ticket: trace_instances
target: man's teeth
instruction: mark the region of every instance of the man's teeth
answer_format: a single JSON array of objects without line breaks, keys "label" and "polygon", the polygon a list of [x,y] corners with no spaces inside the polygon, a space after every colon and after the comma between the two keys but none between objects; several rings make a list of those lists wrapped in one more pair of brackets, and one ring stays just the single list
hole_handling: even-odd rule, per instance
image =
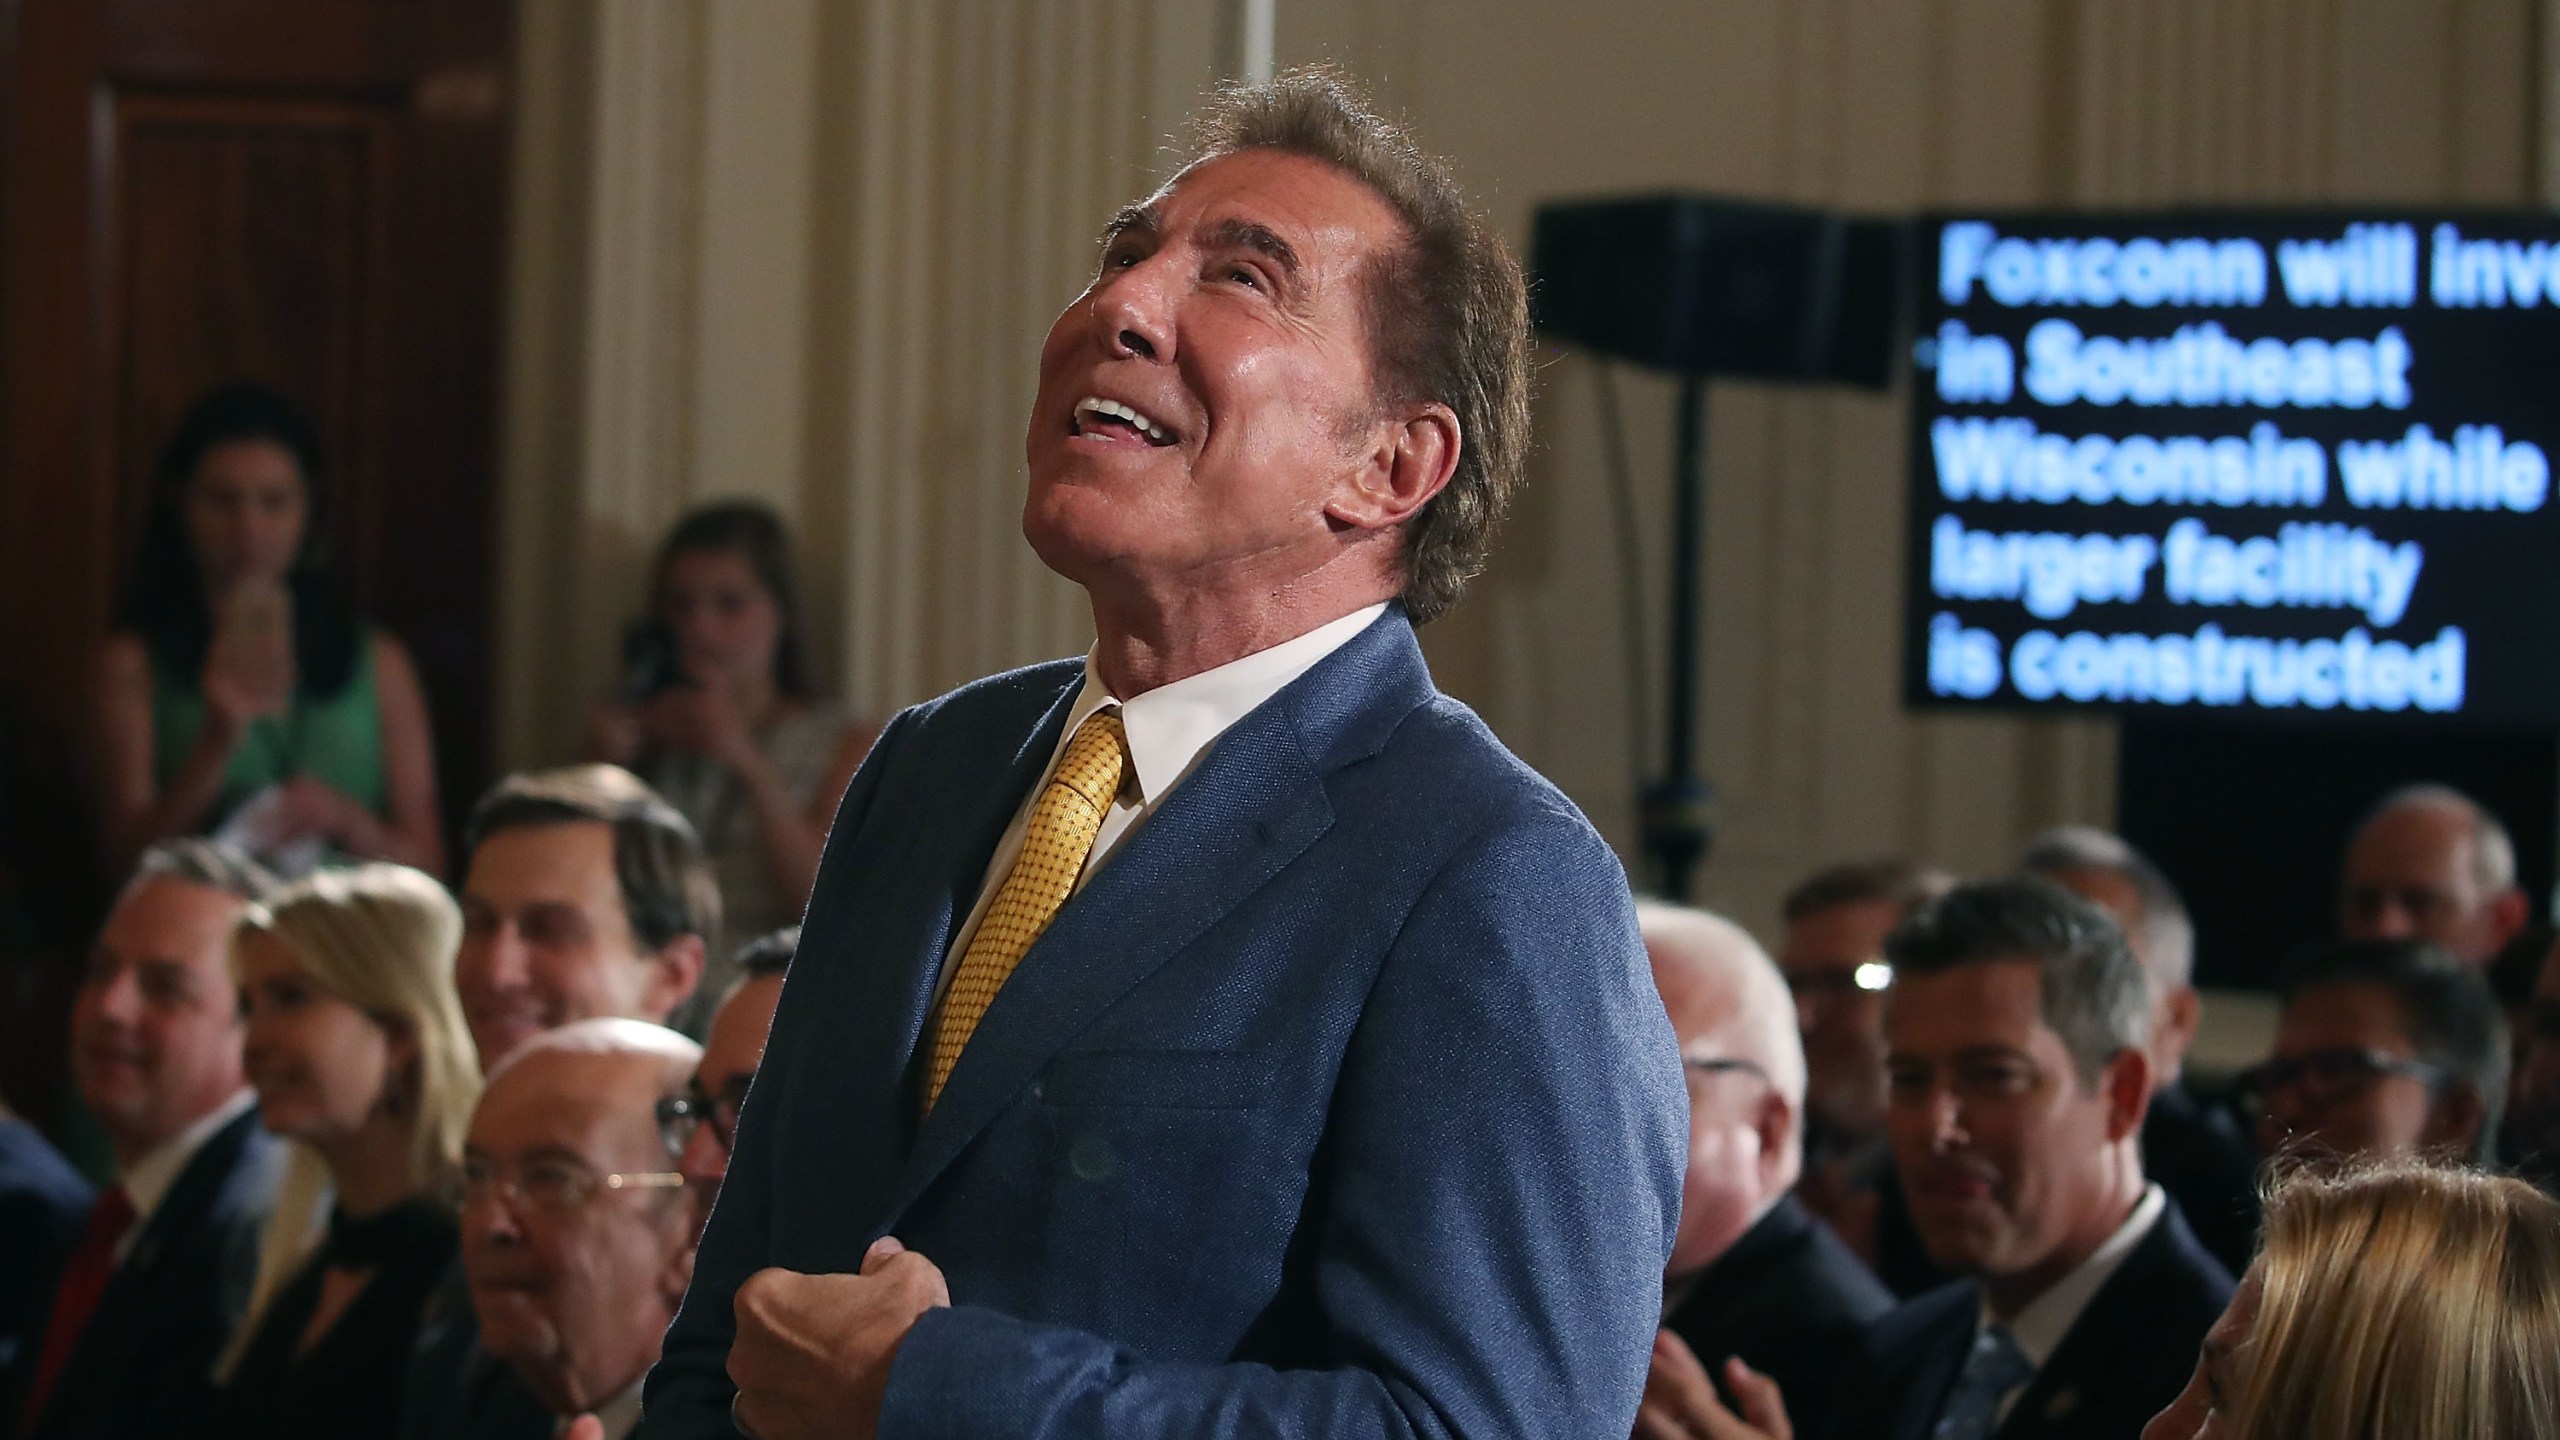
[{"label": "man's teeth", "polygon": [[1159,445],[1170,443],[1173,438],[1169,432],[1129,406],[1105,399],[1088,397],[1078,402],[1075,412],[1080,421],[1088,415],[1113,418],[1123,421],[1139,431],[1151,442]]}]

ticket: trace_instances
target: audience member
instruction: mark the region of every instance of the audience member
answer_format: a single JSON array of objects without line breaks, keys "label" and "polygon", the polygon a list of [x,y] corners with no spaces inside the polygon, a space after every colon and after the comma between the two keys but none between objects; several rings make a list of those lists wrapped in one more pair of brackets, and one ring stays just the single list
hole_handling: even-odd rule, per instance
[{"label": "audience member", "polygon": [[1865,1440],[1951,1440],[2130,1437],[2179,1390],[2200,1340],[2232,1292],[2228,1272],[2194,1240],[2174,1202],[2143,1176],[2137,1136],[2151,1094],[2146,983],[2117,926],[2091,904],[2037,877],[2016,877],[1962,885],[1897,928],[1885,947],[1895,975],[1886,1008],[1890,1135],[1918,1227],[1934,1261],[1967,1278],[1902,1306],[1868,1335],[1865,1374],[1842,1383],[1828,1433]]},{"label": "audience member", "polygon": [[[462,1008],[486,1075],[535,1037],[582,1020],[617,1017],[663,1024],[696,989],[720,914],[717,886],[689,823],[632,774],[610,765],[585,765],[510,776],[479,800],[467,827],[468,860],[460,898],[465,927],[454,971]],[[456,1265],[426,1309],[407,1382],[401,1436],[515,1440],[549,1436],[551,1418],[538,1397],[482,1349],[462,1267]]]},{"label": "audience member", "polygon": [[695,1043],[659,1026],[622,1018],[581,1021],[529,1042],[496,1070],[472,1120],[464,1162],[463,1251],[485,1350],[508,1365],[562,1423],[591,1412],[602,1422],[603,1440],[622,1440],[638,1422],[641,1384],[688,1281],[697,1226],[692,1200],[655,1123],[658,1102],[681,1092],[702,1055]]},{"label": "audience member", "polygon": [[271,878],[238,852],[211,842],[181,839],[153,846],[115,903],[94,945],[75,998],[71,1055],[79,1092],[111,1143],[115,1180],[101,1193],[53,1288],[41,1350],[18,1408],[25,1440],[170,1435],[198,1421],[212,1392],[211,1370],[241,1317],[275,1180],[279,1149],[262,1130],[242,1071],[242,1026],[226,962],[231,935],[246,906],[267,893]]},{"label": "audience member", "polygon": [[1680,1045],[1688,1082],[1691,1139],[1679,1227],[1666,1271],[1664,1321],[1634,1434],[1678,1440],[1702,1422],[1688,1398],[1708,1383],[1706,1367],[1736,1356],[1798,1394],[1829,1378],[1866,1328],[1893,1307],[1893,1297],[1827,1228],[1814,1221],[1790,1195],[1800,1169],[1805,1066],[1790,999],[1776,967],[1744,931],[1718,916],[1668,905],[1641,904],[1639,920],[1656,982]]},{"label": "audience member", "polygon": [[457,1252],[453,1209],[463,1134],[479,1089],[479,1072],[450,982],[461,917],[439,882],[405,866],[373,864],[321,874],[284,890],[243,918],[231,952],[246,1028],[245,1059],[267,1129],[311,1147],[327,1164],[336,1204],[322,1246],[269,1307],[238,1356],[207,1433],[218,1436],[377,1438],[395,1429],[404,1373],[424,1303]]},{"label": "audience member", "polygon": [[2348,941],[2422,940],[2436,945],[2475,966],[2486,966],[2526,923],[2530,906],[2516,884],[2514,848],[2505,826],[2482,806],[2457,790],[2442,785],[2415,785],[2389,793],[2359,826],[2349,845],[2342,878],[2340,936]]},{"label": "audience member", "polygon": [[351,612],[325,561],[315,432],[294,404],[262,386],[235,383],[202,396],[182,417],[162,454],[140,543],[98,671],[96,702],[101,829],[119,871],[151,841],[215,829],[278,866],[303,870],[331,853],[387,858],[439,873],[445,865],[427,710],[416,669],[399,641]]},{"label": "audience member", "polygon": [[[692,822],[716,868],[729,935],[750,938],[799,920],[835,808],[879,728],[819,693],[810,665],[805,623],[783,523],[761,503],[738,501],[705,507],[684,517],[667,537],[654,569],[650,617],[638,627],[621,691],[596,719],[593,757],[635,769]],[[703,993],[721,995],[731,977],[723,948]]]},{"label": "audience member", "polygon": [[1927,1260],[1895,1177],[1885,1135],[1882,994],[1891,977],[1882,952],[1884,937],[1918,906],[1944,893],[1953,882],[1944,872],[1895,857],[1834,865],[1806,878],[1783,898],[1784,931],[1777,959],[1795,999],[1808,1074],[1805,1120],[1805,1170],[1797,1195],[1807,1209],[1829,1224],[1895,1293],[1908,1297],[1934,1288],[1948,1278]]},{"label": "audience member", "polygon": [[2515,1058],[2515,1072],[2510,1091],[2515,1106],[2507,1132],[2515,1142],[2514,1160],[2519,1172],[2550,1193],[2560,1194],[2560,942],[2551,946],[2540,969],[2530,1005],[2526,1044]]},{"label": "audience member", "polygon": [[[41,1339],[51,1300],[50,1278],[79,1235],[97,1198],[91,1184],[30,1124],[0,1106],[0,1404],[18,1391]],[[0,1409],[0,1435],[10,1432],[9,1412]]]},{"label": "audience member", "polygon": [[2255,1154],[2228,1109],[2202,1101],[2182,1083],[2184,1063],[2202,1015],[2202,1000],[2193,983],[2194,930],[2184,903],[2166,875],[2121,837],[2090,827],[2064,825],[2030,839],[2017,862],[2021,872],[2043,876],[2097,904],[2117,921],[2146,977],[2151,1009],[2149,1050],[2155,1088],[2141,1134],[2145,1172],[2177,1202],[2202,1243],[2234,1273],[2245,1267],[2255,1244]]},{"label": "audience member", "polygon": [[661,1100],[657,1116],[668,1150],[679,1158],[678,1168],[695,1188],[700,1214],[706,1222],[725,1174],[737,1120],[763,1054],[788,967],[798,946],[799,927],[788,927],[758,938],[742,948],[735,961],[739,976],[715,1010],[705,1038],[701,1063],[683,1095]]},{"label": "audience member", "polygon": [[2560,1206],[2519,1181],[2401,1161],[2290,1175],[2267,1202],[2264,1250],[2203,1347],[2187,1390],[2143,1432],[2143,1440],[2539,1440],[2560,1434]]},{"label": "audience member", "polygon": [[480,800],[468,825],[469,856],[461,894],[464,930],[455,979],[484,1072],[490,1072],[526,1040],[576,1020],[617,1016],[663,1023],[696,991],[721,914],[716,882],[691,825],[635,776],[611,765],[587,765],[509,776]]},{"label": "audience member", "polygon": [[2287,988],[2272,1057],[2243,1076],[2241,1090],[2254,1106],[2261,1152],[2389,1158],[2421,1152],[2441,1158],[2489,1157],[2506,1088],[2508,1034],[2496,1003],[2480,973],[2451,954],[2423,941],[2332,942],[2300,956]]}]

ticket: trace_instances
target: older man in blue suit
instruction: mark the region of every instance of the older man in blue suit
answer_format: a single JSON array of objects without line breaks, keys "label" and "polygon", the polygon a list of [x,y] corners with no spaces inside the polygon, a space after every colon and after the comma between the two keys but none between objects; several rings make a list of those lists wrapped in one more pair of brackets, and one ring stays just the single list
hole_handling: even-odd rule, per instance
[{"label": "older man in blue suit", "polygon": [[1576,810],[1430,683],[1412,628],[1448,607],[1475,566],[1525,452],[1526,313],[1517,269],[1441,168],[1322,75],[1228,94],[1205,123],[1199,159],[1111,225],[1094,280],[1050,332],[1030,427],[1026,533],[1046,563],[1088,590],[1098,637],[1090,656],[988,679],[903,714],[887,728],[839,811],[765,1061],[639,1432],[645,1437],[1591,1436],[1628,1433],[1644,1377],[1682,1175],[1683,1082],[1617,862]]}]

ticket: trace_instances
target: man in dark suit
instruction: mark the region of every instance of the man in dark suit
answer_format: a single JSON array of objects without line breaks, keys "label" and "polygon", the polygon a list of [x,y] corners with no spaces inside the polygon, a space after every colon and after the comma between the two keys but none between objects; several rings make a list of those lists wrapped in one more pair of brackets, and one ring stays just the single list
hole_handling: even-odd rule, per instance
[{"label": "man in dark suit", "polygon": [[2145,1171],[2177,1204],[2200,1240],[2235,1275],[2246,1268],[2255,1247],[2257,1153],[2228,1108],[2203,1100],[2183,1083],[2183,1066],[2201,1020],[2203,1000],[2193,983],[2194,927],[2182,899],[2165,873],[2121,837],[2088,826],[2063,826],[2031,838],[2019,858],[2020,871],[2043,876],[2095,903],[2116,919],[2147,979],[2152,1007],[2149,1044],[2154,1090],[2141,1135]]},{"label": "man in dark suit", "polygon": [[785,993],[687,1296],[648,1391],[644,1437],[1031,1436],[1585,1436],[1628,1433],[1640,1393],[1680,1187],[1680,1073],[1618,863],[1575,809],[1431,683],[1412,629],[1453,603],[1517,474],[1525,440],[1526,308],[1517,268],[1441,169],[1329,79],[1304,74],[1221,96],[1194,164],[1111,224],[1095,279],[1049,333],[1030,428],[1026,533],[1046,563],[1088,591],[1098,638],[1089,656],[985,680],[905,713],[887,727],[837,814]]},{"label": "man in dark suit", "polygon": [[55,1281],[41,1345],[16,1404],[26,1440],[159,1436],[178,1433],[199,1414],[211,1391],[211,1368],[241,1317],[255,1273],[258,1237],[273,1199],[280,1152],[261,1127],[243,1075],[236,992],[227,966],[228,943],[245,905],[265,890],[267,877],[235,852],[209,842],[176,840],[149,850],[100,931],[74,1002],[72,1048],[74,1078],[114,1149],[116,1180],[99,1196]]},{"label": "man in dark suit", "polygon": [[1720,916],[1651,902],[1639,906],[1639,921],[1657,985],[1679,1042],[1689,1089],[1691,1143],[1678,1235],[1665,1277],[1664,1318],[1634,1435],[1689,1440],[1705,1422],[1692,1400],[1733,1357],[1799,1395],[1835,1374],[1867,1328],[1893,1307],[1894,1297],[1836,1236],[1799,1206],[1791,1190],[1799,1173],[1806,1069],[1790,994],[1778,971],[1747,933]]},{"label": "man in dark suit", "polygon": [[2195,1241],[2173,1202],[2143,1175],[2138,1134],[2150,1096],[2147,987],[2118,927],[2094,905],[2040,878],[2018,877],[1963,885],[1897,929],[1886,944],[1896,974],[1887,1002],[1889,1128],[1915,1221],[1933,1260],[1967,1278],[1905,1304],[1869,1333],[1863,1371],[1836,1388],[1845,1398],[1815,1432],[1860,1440],[2130,1440],[2182,1389],[2202,1338],[2231,1296],[2231,1275]]}]

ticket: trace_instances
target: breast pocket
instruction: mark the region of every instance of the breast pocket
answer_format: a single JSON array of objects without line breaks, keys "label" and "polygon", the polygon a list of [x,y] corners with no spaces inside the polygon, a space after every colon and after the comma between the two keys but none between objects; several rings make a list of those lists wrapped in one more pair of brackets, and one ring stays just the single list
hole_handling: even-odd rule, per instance
[{"label": "breast pocket", "polygon": [[1208,1362],[1223,1359],[1274,1295],[1305,1198],[1309,1147],[1319,1123],[1300,1097],[1286,1095],[1274,1061],[1265,1051],[1127,1050],[1066,1053],[1053,1061],[1039,1086],[1053,1183],[1047,1191],[1047,1240],[1053,1253],[1108,1258],[1108,1284],[1063,1266],[1047,1298],[1054,1316],[1074,1317],[1151,1359]]}]

